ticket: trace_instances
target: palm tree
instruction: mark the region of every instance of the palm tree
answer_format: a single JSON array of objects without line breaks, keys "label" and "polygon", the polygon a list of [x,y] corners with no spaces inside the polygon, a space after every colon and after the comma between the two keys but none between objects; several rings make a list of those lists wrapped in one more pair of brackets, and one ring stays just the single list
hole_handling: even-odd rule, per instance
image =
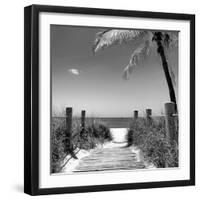
[{"label": "palm tree", "polygon": [[151,51],[153,51],[156,46],[157,52],[160,56],[162,63],[162,65],[167,83],[169,91],[170,100],[175,103],[175,109],[177,112],[177,108],[175,92],[173,84],[173,79],[174,75],[172,70],[170,70],[167,60],[166,55],[167,50],[178,46],[178,36],[177,32],[169,32],[138,30],[125,30],[115,29],[105,30],[107,31],[98,32],[96,35],[93,48],[94,53],[98,52],[98,51],[106,48],[115,44],[121,44],[124,42],[134,42],[135,47],[129,61],[128,65],[124,69],[124,73],[123,77],[128,80],[129,75],[132,73],[134,66],[138,65],[140,61],[144,57],[149,55]]}]

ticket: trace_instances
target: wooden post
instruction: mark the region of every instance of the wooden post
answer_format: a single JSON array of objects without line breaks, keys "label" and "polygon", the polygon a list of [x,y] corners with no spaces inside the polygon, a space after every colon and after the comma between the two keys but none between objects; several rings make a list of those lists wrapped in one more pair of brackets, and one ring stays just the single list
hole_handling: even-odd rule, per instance
[{"label": "wooden post", "polygon": [[166,132],[166,137],[170,142],[174,142],[173,141],[175,138],[176,129],[175,124],[174,118],[173,114],[175,114],[175,103],[171,102],[167,103],[165,103],[165,116]]},{"label": "wooden post", "polygon": [[151,119],[152,114],[152,110],[150,109],[146,109],[146,115],[147,123],[149,126],[152,121],[152,117]]},{"label": "wooden post", "polygon": [[70,151],[72,147],[71,141],[72,133],[72,107],[67,107],[66,110],[66,134],[65,145],[66,151]]},{"label": "wooden post", "polygon": [[136,110],[134,110],[134,119],[137,119],[138,117],[138,111]]},{"label": "wooden post", "polygon": [[87,111],[83,110],[81,112],[81,138],[84,134],[85,130],[85,118],[86,112]]},{"label": "wooden post", "polygon": [[152,112],[152,110],[150,109],[146,109],[146,116],[147,118],[151,118]]}]

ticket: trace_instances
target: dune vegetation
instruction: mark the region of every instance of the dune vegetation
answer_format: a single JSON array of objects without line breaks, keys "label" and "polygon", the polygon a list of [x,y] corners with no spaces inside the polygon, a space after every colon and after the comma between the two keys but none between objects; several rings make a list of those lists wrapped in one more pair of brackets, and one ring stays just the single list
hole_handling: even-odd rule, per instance
[{"label": "dune vegetation", "polygon": [[[72,125],[72,136],[70,139],[66,137],[66,127],[65,118],[52,118],[51,141],[51,172],[53,173],[58,172],[62,169],[61,164],[67,155],[71,154],[74,158],[76,158],[75,153],[77,149],[82,149],[87,150],[95,148],[97,145],[102,144],[106,142],[111,140],[111,137],[109,129],[104,125],[100,123],[96,120],[92,119],[86,121],[86,125],[84,131],[82,129],[80,125],[80,119],[76,118],[73,118]],[[67,148],[66,142],[70,143],[71,148]]]},{"label": "dune vegetation", "polygon": [[176,140],[169,142],[166,138],[165,120],[161,117],[160,117],[156,119],[152,119],[151,122],[147,121],[145,118],[139,118],[135,120],[130,124],[130,128],[127,137],[128,142],[128,146],[134,145],[140,149],[145,160],[149,162],[154,164],[157,168],[174,167],[178,167],[178,146],[176,141],[178,140],[178,122],[175,124],[177,124],[176,131]]}]

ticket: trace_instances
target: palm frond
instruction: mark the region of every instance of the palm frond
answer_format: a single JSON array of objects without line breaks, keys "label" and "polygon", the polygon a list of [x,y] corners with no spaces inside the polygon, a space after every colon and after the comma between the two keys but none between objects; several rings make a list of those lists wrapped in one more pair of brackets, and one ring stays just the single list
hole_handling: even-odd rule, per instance
[{"label": "palm frond", "polygon": [[130,65],[130,62],[124,69],[123,74],[123,78],[124,80],[128,80],[130,75],[133,71],[134,65]]},{"label": "palm frond", "polygon": [[164,44],[168,49],[169,47],[169,45],[171,42],[172,41],[168,33],[165,33],[164,36],[164,40],[163,38],[164,42]]},{"label": "palm frond", "polygon": [[171,37],[172,40],[171,45],[172,49],[174,47],[178,47],[178,32],[172,32],[170,37]]},{"label": "palm frond", "polygon": [[133,72],[134,66],[138,65],[140,61],[144,59],[149,55],[153,45],[152,39],[153,35],[152,32],[149,31],[145,36],[143,41],[142,42],[133,52],[130,58],[129,63],[124,69],[123,73],[123,77],[126,81],[127,80],[132,72]]},{"label": "palm frond", "polygon": [[134,30],[126,30],[112,29],[110,30],[105,31],[101,32],[98,32],[96,35],[94,44],[93,49],[93,51],[96,53],[98,51],[108,47],[115,44],[120,44],[123,42],[127,42],[132,40],[136,40],[136,38],[143,37],[146,33],[146,31]]},{"label": "palm frond", "polygon": [[142,43],[139,47],[134,50],[129,61],[129,63],[124,69],[123,73],[123,77],[126,81],[128,79],[130,75],[133,71],[134,66],[138,65],[140,60],[142,60],[142,58],[149,54],[150,49],[149,46],[150,48],[149,42],[147,39],[146,41]]},{"label": "palm frond", "polygon": [[[168,55],[169,51],[171,51],[173,49],[178,47],[178,32],[176,31],[172,31],[174,32],[168,32],[164,34],[163,43],[166,48],[165,47],[166,53],[166,58]],[[169,59],[167,59],[168,61],[169,72],[171,77],[172,82],[175,87],[176,83],[176,76],[174,72],[174,68],[172,66],[172,62],[171,64]]]},{"label": "palm frond", "polygon": [[130,65],[135,65],[139,64],[140,60],[143,58],[144,58],[148,55],[149,55],[151,48],[150,50],[151,45],[150,47],[150,42],[151,41],[147,40],[143,42],[139,47],[134,50],[131,56],[131,58],[129,62]]},{"label": "palm frond", "polygon": [[163,35],[163,39],[165,47],[172,49],[172,48],[177,47],[178,47],[178,32],[176,31],[172,31],[174,32],[167,32],[164,34]]}]

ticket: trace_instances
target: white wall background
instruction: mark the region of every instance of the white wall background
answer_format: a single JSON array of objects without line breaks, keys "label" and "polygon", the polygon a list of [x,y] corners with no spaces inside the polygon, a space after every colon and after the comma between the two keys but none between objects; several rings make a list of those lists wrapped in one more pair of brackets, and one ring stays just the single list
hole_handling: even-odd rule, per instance
[{"label": "white wall background", "polygon": [[[21,200],[34,198],[23,193],[23,7],[32,4],[41,4],[90,7],[137,10],[168,12],[189,13],[196,14],[196,25],[198,25],[200,16],[200,5],[198,5],[199,0],[181,1],[169,0],[165,1],[157,0],[138,0],[140,1],[128,0],[119,1],[113,0],[86,0],[82,1],[74,0],[53,0],[49,1],[41,0],[16,0],[5,0],[1,2],[0,23],[1,27],[0,34],[0,88],[1,95],[0,102],[0,122],[1,126],[0,133],[1,134],[0,141],[0,199],[19,199]],[[105,199],[141,199],[160,199],[164,200],[175,199],[196,199],[200,194],[200,137],[198,133],[200,130],[200,113],[196,112],[196,144],[196,160],[197,162],[196,167],[197,171],[196,176],[196,186],[170,188],[122,191],[79,194],[52,195],[48,196],[49,199],[67,199],[71,200],[82,199],[92,200]],[[197,67],[200,63],[198,57],[200,50],[199,44],[200,26],[196,26],[196,84],[198,86],[196,90],[196,103],[200,101],[200,68]],[[47,196],[41,196],[36,199],[46,199]],[[196,106],[196,110],[199,111],[200,105],[199,103]]]}]

